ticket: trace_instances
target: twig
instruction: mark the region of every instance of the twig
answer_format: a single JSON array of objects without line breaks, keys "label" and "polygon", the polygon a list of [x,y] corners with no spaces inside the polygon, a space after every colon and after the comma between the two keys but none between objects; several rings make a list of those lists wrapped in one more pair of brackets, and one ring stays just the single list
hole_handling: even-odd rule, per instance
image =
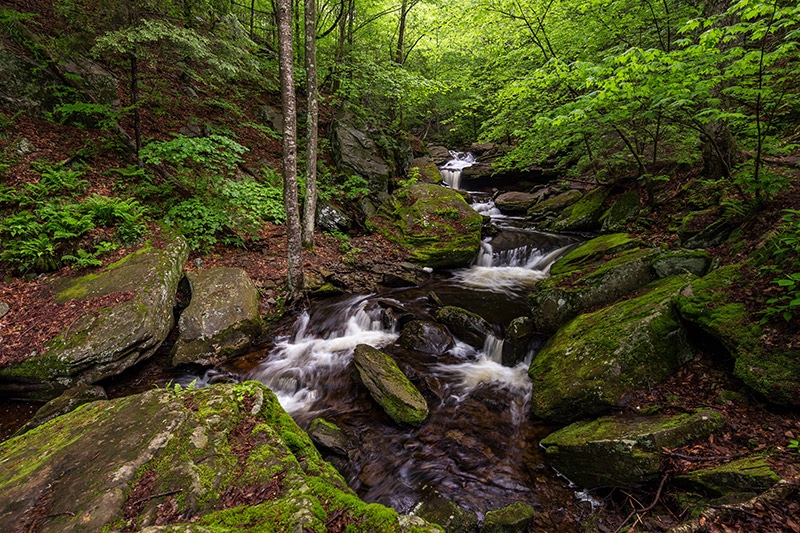
[{"label": "twig", "polygon": [[182,492],[183,489],[174,489],[176,490],[167,491],[145,497],[135,501],[130,505],[135,506],[150,500]]},{"label": "twig", "polygon": [[635,510],[630,513],[623,521],[620,525],[613,533],[619,533],[628,521],[635,515],[642,513],[646,513],[653,509],[656,506],[660,499],[663,489],[668,478],[668,474],[665,474],[662,478],[655,496],[652,502],[646,507],[640,510]]},{"label": "twig", "polygon": [[735,459],[740,457],[744,454],[739,454],[720,456],[716,456],[702,457],[692,456],[666,450],[662,450],[662,454],[670,457],[674,457],[688,461],[693,462],[702,462],[722,460],[726,460]]}]

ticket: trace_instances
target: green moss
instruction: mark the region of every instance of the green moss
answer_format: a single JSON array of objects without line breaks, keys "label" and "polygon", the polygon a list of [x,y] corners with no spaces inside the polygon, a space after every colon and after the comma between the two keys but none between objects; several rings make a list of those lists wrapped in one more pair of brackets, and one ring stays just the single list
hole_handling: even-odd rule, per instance
[{"label": "green moss", "polygon": [[523,533],[528,531],[528,527],[534,516],[534,509],[530,506],[521,502],[517,502],[501,509],[490,511],[486,513],[484,523],[481,529],[481,533],[507,533],[518,532]]},{"label": "green moss", "polygon": [[616,233],[597,237],[586,242],[564,255],[551,266],[551,274],[555,276],[581,269],[593,263],[601,261],[606,256],[641,246],[642,241],[631,237],[626,233]]},{"label": "green moss", "polygon": [[547,229],[554,231],[576,231],[596,229],[602,212],[602,206],[609,194],[609,191],[603,188],[597,188],[592,190],[587,193],[578,201],[565,209],[559,218],[547,225]]},{"label": "green moss", "polygon": [[765,456],[757,455],[733,461],[720,466],[695,470],[678,478],[678,482],[685,487],[698,491],[713,497],[717,497],[732,493],[743,492],[763,492],[777,483],[781,478],[771,468]]}]

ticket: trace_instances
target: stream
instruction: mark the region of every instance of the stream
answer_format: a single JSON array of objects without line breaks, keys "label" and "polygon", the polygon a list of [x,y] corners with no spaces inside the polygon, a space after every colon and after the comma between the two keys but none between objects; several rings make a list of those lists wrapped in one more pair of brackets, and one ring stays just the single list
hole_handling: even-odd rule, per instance
[{"label": "stream", "polygon": [[[527,227],[523,221],[502,216],[486,192],[470,191],[473,208],[491,218],[497,233],[483,242],[481,250],[472,267],[436,274],[423,286],[315,301],[310,309],[296,320],[292,333],[261,352],[247,356],[248,361],[258,361],[251,369],[237,372],[237,379],[256,379],[274,390],[283,406],[304,429],[318,416],[339,426],[349,439],[348,455],[326,455],[364,501],[385,504],[402,512],[411,512],[419,502],[442,497],[482,517],[485,512],[521,501],[540,508],[563,508],[565,499],[574,500],[576,496],[545,465],[537,442],[554,428],[530,416],[531,382],[526,372],[531,359],[545,339],[536,337],[529,344],[525,358],[514,366],[502,366],[503,334],[511,320],[528,314],[528,295],[533,284],[547,275],[551,264],[578,241],[576,237],[543,233]],[[424,393],[430,409],[429,418],[418,428],[402,427],[391,420],[354,378],[352,360],[355,347],[363,342],[390,354],[413,383]],[[405,349],[396,342],[405,317],[435,321],[436,298],[443,305],[458,306],[481,315],[495,328],[482,347],[473,347],[457,340],[456,347],[441,356]],[[476,161],[471,155],[459,154],[442,169],[448,187],[458,187],[460,170]],[[230,377],[215,372],[185,377],[181,381],[197,380],[199,386]],[[548,480],[551,490],[541,490]]]}]

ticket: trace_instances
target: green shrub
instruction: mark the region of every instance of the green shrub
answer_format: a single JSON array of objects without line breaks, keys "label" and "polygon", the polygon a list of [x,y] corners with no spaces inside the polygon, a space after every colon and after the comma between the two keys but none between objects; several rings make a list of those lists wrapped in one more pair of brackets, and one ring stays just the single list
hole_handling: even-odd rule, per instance
[{"label": "green shrub", "polygon": [[781,295],[767,300],[767,307],[764,311],[762,321],[764,323],[778,315],[788,322],[800,311],[800,210],[789,209],[784,211],[783,221],[778,229],[778,233],[770,242],[767,248],[768,261],[762,268],[762,272],[773,275],[773,283],[780,287]]}]

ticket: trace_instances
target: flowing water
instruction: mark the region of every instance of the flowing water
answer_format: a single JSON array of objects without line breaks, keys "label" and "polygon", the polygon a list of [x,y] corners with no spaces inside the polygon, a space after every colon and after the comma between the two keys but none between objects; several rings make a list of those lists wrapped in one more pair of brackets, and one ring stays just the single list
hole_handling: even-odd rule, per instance
[{"label": "flowing water", "polygon": [[[510,321],[527,313],[527,297],[533,284],[547,275],[552,262],[576,242],[574,238],[537,232],[503,218],[488,198],[476,194],[475,208],[492,217],[499,232],[485,241],[472,267],[436,275],[423,286],[315,302],[311,309],[298,318],[292,332],[259,355],[260,361],[240,378],[260,380],[275,392],[284,407],[303,428],[319,416],[339,426],[348,437],[350,450],[347,456],[328,456],[365,501],[382,503],[403,512],[411,511],[419,501],[440,496],[479,514],[519,501],[541,505],[541,492],[537,488],[545,471],[538,441],[552,429],[529,415],[531,382],[525,371],[541,339],[532,340],[526,359],[514,367],[502,366],[503,334]],[[393,356],[400,368],[423,393],[430,407],[430,416],[419,428],[403,427],[390,420],[354,376],[353,353],[357,344],[370,344]],[[458,341],[453,349],[440,356],[409,350],[396,343],[401,326],[408,317],[432,320],[439,300],[443,305],[455,305],[480,314],[491,323],[495,331],[480,348]],[[474,158],[461,154],[444,169],[465,165]],[[450,187],[459,186],[455,173],[446,178]]]}]

